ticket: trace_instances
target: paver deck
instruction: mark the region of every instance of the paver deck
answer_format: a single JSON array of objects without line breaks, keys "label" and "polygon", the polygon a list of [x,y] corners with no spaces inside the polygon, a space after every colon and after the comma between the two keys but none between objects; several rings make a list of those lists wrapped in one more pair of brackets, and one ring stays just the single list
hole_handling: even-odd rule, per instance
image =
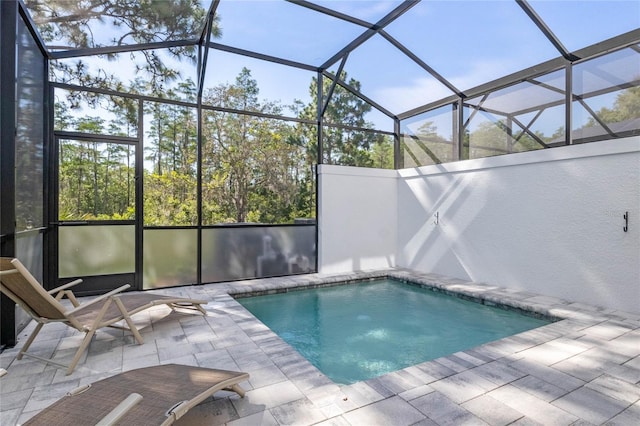
[{"label": "paver deck", "polygon": [[[163,306],[134,316],[135,323],[145,326],[141,331],[146,343],[138,345],[129,333],[115,329],[99,330],[73,375],[66,376],[62,369],[26,358],[19,361],[14,358],[34,326],[30,324],[19,336],[18,346],[0,353],[0,366],[9,372],[0,381],[0,424],[9,425],[22,423],[74,388],[130,369],[168,363],[176,363],[249,372],[251,379],[241,385],[248,391],[244,400],[232,393],[220,392],[194,409],[177,423],[184,425],[394,425],[560,425],[581,424],[640,425],[640,314],[621,312],[524,292],[401,269],[330,275],[317,274],[163,289],[156,292],[209,300],[206,316],[177,314]],[[488,303],[522,308],[561,319],[548,325],[369,380],[348,385],[335,384],[240,305],[232,296],[241,293],[267,293],[303,286],[312,286],[384,276],[395,277],[425,284],[443,291],[461,293]],[[46,357],[52,355],[61,362],[68,362],[82,337],[80,333],[59,324],[48,324],[30,349]],[[168,314],[179,318],[162,320]]]}]

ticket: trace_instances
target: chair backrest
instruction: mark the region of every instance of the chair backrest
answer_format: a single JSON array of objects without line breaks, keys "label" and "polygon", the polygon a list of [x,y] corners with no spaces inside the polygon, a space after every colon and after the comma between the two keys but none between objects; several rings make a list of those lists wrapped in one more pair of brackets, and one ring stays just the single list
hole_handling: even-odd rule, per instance
[{"label": "chair backrest", "polygon": [[24,308],[28,312],[32,315],[34,314],[40,317],[54,320],[65,319],[65,307],[51,295],[45,291],[43,287],[18,259],[3,257],[0,260],[0,281],[2,285],[2,292]]}]

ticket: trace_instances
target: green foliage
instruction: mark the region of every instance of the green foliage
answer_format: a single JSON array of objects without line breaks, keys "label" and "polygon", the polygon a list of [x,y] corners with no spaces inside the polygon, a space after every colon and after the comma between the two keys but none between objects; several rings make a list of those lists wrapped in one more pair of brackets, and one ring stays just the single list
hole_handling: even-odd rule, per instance
[{"label": "green foliage", "polygon": [[[195,108],[170,104],[146,102],[145,113],[149,120],[148,129],[145,135],[145,157],[147,168],[144,175],[144,222],[146,226],[193,225],[198,224],[197,209],[197,114]],[[195,97],[195,84],[190,80],[186,80],[176,89],[188,97]]]},{"label": "green foliage", "polygon": [[[612,108],[602,107],[597,113],[598,117],[605,123],[615,123],[622,122],[627,120],[640,118],[640,86],[635,86],[620,92],[617,96]],[[595,119],[590,118],[585,127],[599,126]]]},{"label": "green foliage", "polygon": [[[202,118],[201,175],[202,224],[241,222],[286,223],[298,217],[313,217],[315,213],[315,187],[313,166],[318,162],[363,167],[394,168],[393,138],[379,133],[351,128],[374,128],[365,118],[373,107],[341,86],[336,85],[322,119],[323,159],[318,159],[317,126],[242,114],[204,109]],[[131,220],[135,214],[135,149],[144,149],[145,169],[142,173],[144,225],[194,225],[198,223],[198,120],[195,108],[144,101],[145,124],[144,147],[112,142],[59,141],[59,211],[61,220]],[[149,0],[132,2],[128,0],[24,0],[37,24],[42,24],[42,36],[48,44],[87,48],[195,38],[200,35],[207,14],[198,0]],[[81,60],[51,60],[51,68],[58,80],[80,85],[196,102],[196,84],[165,62],[165,58],[196,61],[194,46],[168,47],[168,57],[160,49],[107,55],[108,60],[125,62],[136,71],[136,76],[129,82],[120,81],[117,66],[90,73],[88,63]],[[55,129],[97,134],[138,137],[139,100],[86,92],[63,91],[66,95],[55,103]],[[504,120],[482,122],[471,132],[465,131],[461,158],[474,158],[542,148],[544,142],[562,137],[565,129],[560,128],[550,137],[511,130]],[[259,100],[259,84],[245,67],[233,82],[205,89],[203,102],[233,110],[280,116],[283,108],[277,101]],[[426,122],[413,138],[404,138],[405,156],[412,156],[417,165],[450,161],[453,156],[452,142],[441,137],[433,123]],[[640,118],[640,87],[633,87],[620,92],[612,108],[602,108],[597,114],[606,124]],[[295,106],[299,118],[313,122],[317,120],[318,82],[315,77],[308,88],[312,99],[307,106],[298,101]],[[332,83],[330,78],[322,78],[322,104],[326,103]],[[360,83],[343,72],[339,78],[360,91]],[[212,38],[221,35],[217,16],[213,23]],[[107,29],[95,33],[91,28],[97,20]],[[116,34],[112,40],[98,39],[105,34]],[[597,126],[597,122],[591,119],[586,126]]]},{"label": "green foliage", "polygon": [[[135,149],[144,149],[143,208],[145,225],[197,225],[198,189],[198,123],[195,109],[166,103],[144,101],[145,124],[143,148],[115,143],[101,144],[67,141],[60,144],[60,218],[64,220],[131,219],[134,215],[135,189]],[[298,217],[313,217],[315,213],[315,174],[317,145],[314,126],[296,125],[285,121],[204,109],[202,120],[201,206],[204,224],[240,222],[287,223]],[[150,0],[141,2],[90,0],[71,2],[64,0],[25,0],[36,23],[43,26],[42,35],[46,43],[86,48],[195,38],[199,34],[207,16],[198,0]],[[122,92],[150,94],[158,98],[177,98],[195,102],[196,88],[194,81],[181,79],[180,73],[165,61],[166,56],[158,50],[105,55],[108,60],[119,61],[127,57],[129,66],[135,68],[136,76],[129,82],[119,80],[118,67],[105,67],[94,72],[84,60],[52,60],[51,70],[58,81]],[[138,100],[86,92],[56,91],[65,94],[56,101],[55,129],[87,133],[138,137]],[[393,143],[391,138],[378,133],[326,128],[324,163],[393,168]],[[204,104],[215,104],[229,109],[275,115],[282,115],[282,106],[277,102],[259,99],[259,86],[248,69],[243,69],[232,84],[224,84],[204,90]],[[357,127],[373,127],[363,118],[372,107],[338,85],[325,114],[325,122]],[[167,48],[174,59],[195,61],[194,46]],[[307,106],[299,105],[301,118],[315,120],[316,100]],[[212,38],[221,35],[217,17],[213,21]],[[98,33],[90,29],[98,21],[106,28]],[[360,83],[350,78],[349,84],[359,90]],[[327,94],[331,82],[324,78],[324,90]],[[309,87],[315,98],[315,79]],[[105,34],[115,35],[112,40],[106,40]]]},{"label": "green foliage", "polygon": [[93,19],[116,28],[124,28],[126,31],[116,31],[123,34],[118,37],[109,41],[113,45],[144,43],[169,39],[188,39],[201,30],[206,11],[201,7],[199,0],[174,0],[170,2],[165,0],[132,1],[128,0],[86,0],[80,1],[58,0],[26,0],[25,2],[37,24],[44,24],[42,35],[45,40],[65,40],[76,47],[97,47],[103,44],[94,38],[99,35],[91,30],[90,23]]},{"label": "green foliage", "polygon": [[[153,0],[141,1],[119,0],[86,0],[80,1],[58,0],[26,0],[25,3],[39,28],[44,41],[56,46],[62,45],[77,48],[91,48],[111,45],[115,46],[156,42],[162,41],[191,39],[199,36],[206,20],[206,12],[198,0]],[[86,61],[52,61],[52,71],[63,81],[73,81],[80,85],[114,89],[120,91],[136,91],[136,83],[126,88],[117,76],[118,68],[88,73]],[[179,71],[167,65],[156,51],[140,51],[140,61],[136,66],[138,72],[144,72],[145,85],[157,96],[162,96],[169,83],[179,78]],[[187,59],[195,63],[196,53],[194,46],[175,46],[167,49],[170,55],[179,60]],[[212,30],[212,37],[219,37],[220,31],[216,16]],[[105,56],[109,60],[116,60],[122,58],[116,54],[110,54]],[[111,39],[104,38],[104,34],[112,35]],[[97,31],[99,25],[103,27]]]},{"label": "green foliage", "polygon": [[[285,223],[293,220],[301,185],[305,183],[304,148],[291,143],[294,128],[285,121],[233,113],[205,110],[203,114],[203,155],[202,176],[203,224],[232,221],[237,222]],[[249,70],[244,68],[237,77],[234,84],[221,85],[206,91],[203,102],[228,108],[270,114],[281,114],[281,106],[274,102],[258,101],[259,89]]]},{"label": "green foliage", "polygon": [[394,169],[394,149],[393,140],[388,136],[379,135],[372,147],[370,154],[372,162],[372,167],[386,169]]},{"label": "green foliage", "polygon": [[[133,150],[127,145],[104,143],[61,140],[59,147],[59,216],[60,220],[78,220],[133,219],[135,195],[133,168]],[[99,120],[86,120],[86,125],[100,126]]]},{"label": "green foliage", "polygon": [[144,217],[145,225],[197,225],[197,202],[195,194],[196,182],[195,176],[175,171],[171,171],[163,174],[145,172],[144,177]]},{"label": "green foliage", "polygon": [[[323,131],[323,163],[352,166],[371,167],[383,165],[393,169],[393,154],[381,147],[394,144],[389,137],[373,132],[359,131],[336,127],[324,126]],[[365,116],[373,108],[369,104],[341,86],[336,85],[323,117],[323,123],[365,128],[373,128],[373,124],[366,121]],[[311,159],[317,157],[317,129],[300,125],[296,136],[300,144],[307,146],[307,157]],[[317,78],[313,78],[309,90],[312,100],[308,105],[302,107],[298,117],[310,120],[317,120],[317,91],[318,83]],[[356,80],[347,78],[347,73],[343,72],[340,78],[356,90],[360,90],[360,83]],[[323,102],[325,102],[333,82],[327,78],[323,78]],[[378,148],[374,155],[373,150],[377,144]],[[379,156],[383,154],[387,154],[383,159]]]},{"label": "green foliage", "polygon": [[436,126],[433,121],[426,121],[416,130],[415,134],[407,135],[403,136],[403,151],[405,159],[405,166],[414,165],[412,166],[435,164],[451,161],[453,157],[453,145],[451,140],[448,140],[440,135]]},{"label": "green foliage", "polygon": [[522,131],[517,125],[512,124],[511,130],[504,120],[498,120],[496,121],[484,121],[479,124],[473,132],[469,133],[466,141],[465,152],[468,156],[467,158],[479,158],[504,154],[508,153],[529,151],[543,148],[544,146],[540,141],[544,142],[552,139],[539,132],[533,133],[535,137],[528,133]]},{"label": "green foliage", "polygon": [[[299,217],[315,217],[315,130],[313,126],[295,124],[282,120],[204,109],[202,120],[202,179],[201,192],[203,224],[241,222],[288,223]],[[165,226],[194,225],[198,223],[197,170],[197,116],[195,108],[145,100],[144,171],[143,177],[144,221],[145,226]],[[68,141],[60,147],[60,218],[64,220],[132,219],[134,214],[134,147],[124,144],[95,144]],[[88,106],[87,99],[77,99],[71,94],[70,99],[56,104],[56,128],[94,134],[107,133],[128,135],[137,134],[138,105],[117,97],[96,97],[94,105],[111,114],[105,118],[73,114],[75,108]],[[393,168],[393,140],[379,133],[330,128],[327,132],[326,162],[350,165],[386,168]],[[219,105],[228,109],[250,111],[268,115],[281,115],[282,107],[278,102],[259,100],[259,86],[246,67],[240,73],[233,84],[223,84],[205,91],[202,103]],[[327,109],[327,122],[343,122],[353,126],[372,126],[362,117],[370,108],[366,103],[338,86],[334,100]],[[195,84],[187,79],[176,88],[184,98],[195,98]],[[311,104],[303,108],[300,117],[305,118],[315,107]],[[358,82],[351,80],[350,84],[357,87]]]}]

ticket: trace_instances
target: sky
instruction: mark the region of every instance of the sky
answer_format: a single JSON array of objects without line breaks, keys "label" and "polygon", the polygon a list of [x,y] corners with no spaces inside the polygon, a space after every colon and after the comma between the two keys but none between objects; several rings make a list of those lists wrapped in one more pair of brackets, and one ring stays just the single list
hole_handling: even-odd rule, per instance
[{"label": "sky", "polygon": [[[558,52],[514,1],[455,1],[422,1],[385,28],[387,33],[412,51],[437,72],[462,91],[559,56]],[[218,9],[222,35],[216,42],[266,54],[290,59],[318,66],[363,32],[364,28],[312,12],[286,2],[266,1],[238,1],[222,0]],[[377,34],[349,55],[345,67],[348,75],[359,80],[366,95],[393,113],[397,114],[451,95],[451,91],[381,36]],[[531,4],[568,49],[573,51],[640,27],[640,1],[545,1],[531,0]],[[208,72],[207,83],[232,82],[244,61],[260,85],[262,95],[271,99],[280,97],[286,103],[293,98],[309,100],[308,87],[309,73],[260,61],[232,58],[233,67],[221,66]],[[370,22],[375,22],[398,5],[399,1],[329,1],[316,1],[316,3]],[[375,118],[383,130],[392,130],[392,121]]]},{"label": "sky", "polygon": [[[558,52],[513,0],[473,1],[424,1],[416,5],[385,28],[389,36],[403,44],[458,89],[462,91],[559,56]],[[365,28],[286,2],[273,0],[221,0],[218,10],[222,35],[214,42],[315,66],[319,66],[364,32]],[[349,77],[360,81],[363,93],[393,113],[398,114],[451,95],[451,91],[380,35],[376,35],[350,54],[345,65]],[[640,3],[636,0],[579,1],[529,0],[530,4],[569,50],[573,51],[640,27]],[[316,73],[218,51],[210,51],[205,87],[232,83],[243,67],[249,68],[260,86],[260,98],[291,104],[295,98],[310,103],[309,84]],[[320,5],[374,23],[399,5],[401,1],[371,0],[311,0]],[[378,113],[367,117],[383,130],[393,130],[393,121]],[[175,65],[183,69],[184,75],[196,79],[192,63],[184,61]],[[126,80],[133,70],[122,69],[122,78]],[[207,8],[211,0],[203,0],[203,6]]]}]

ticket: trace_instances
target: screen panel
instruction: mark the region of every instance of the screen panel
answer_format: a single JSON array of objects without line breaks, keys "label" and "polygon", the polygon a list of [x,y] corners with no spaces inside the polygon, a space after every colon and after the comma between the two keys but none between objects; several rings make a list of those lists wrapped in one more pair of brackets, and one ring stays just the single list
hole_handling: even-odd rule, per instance
[{"label": "screen panel", "polygon": [[620,50],[576,65],[573,71],[573,81],[574,101],[572,106],[573,110],[573,139],[575,143],[629,136],[640,133],[640,111],[637,106],[640,98],[640,46],[636,45],[629,48]]},{"label": "screen panel", "polygon": [[59,278],[130,273],[135,271],[135,238],[134,225],[80,225],[76,226],[59,226]]},{"label": "screen panel", "polygon": [[454,161],[453,135],[454,127],[455,111],[450,104],[401,121],[401,145],[404,167],[416,167]]},{"label": "screen panel", "polygon": [[286,275],[291,274],[314,272],[316,266],[315,225],[299,225],[297,226],[273,226],[269,227],[259,226],[218,228],[202,229],[202,283]]},{"label": "screen panel", "polygon": [[44,226],[44,148],[45,144],[44,121],[44,99],[46,75],[45,70],[45,60],[30,32],[21,19],[18,19],[17,50],[16,113],[15,162],[16,173],[15,188],[15,199],[16,231],[21,231]]},{"label": "screen panel", "polygon": [[149,289],[192,284],[197,283],[197,229],[145,229],[143,235],[143,289]]},{"label": "screen panel", "polygon": [[105,142],[98,140],[81,140],[59,139],[58,144],[59,168],[59,219],[63,221],[108,220],[131,220],[135,218],[135,145],[120,143]]}]

